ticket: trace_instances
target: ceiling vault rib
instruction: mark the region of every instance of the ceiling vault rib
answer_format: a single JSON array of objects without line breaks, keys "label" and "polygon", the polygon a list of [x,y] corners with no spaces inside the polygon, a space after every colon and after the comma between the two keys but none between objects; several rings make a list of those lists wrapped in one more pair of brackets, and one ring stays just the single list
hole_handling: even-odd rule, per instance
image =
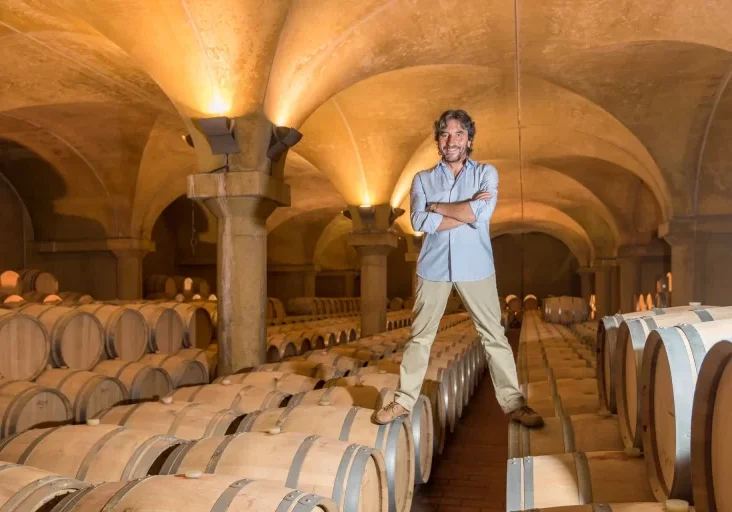
[{"label": "ceiling vault rib", "polygon": [[[523,176],[522,120],[521,115],[522,110],[521,95],[520,39],[519,20],[519,11],[518,0],[514,0],[514,15],[515,55],[515,71],[516,93],[516,112],[518,152],[520,207],[521,222],[524,222],[524,199]],[[525,234],[521,233],[521,246],[520,257],[521,255],[520,292],[521,296],[525,296],[525,250],[526,246],[525,241]]]},{"label": "ceiling vault rib", "polygon": [[151,105],[158,109],[171,113],[176,112],[168,105],[161,105],[143,93],[133,88],[128,85],[109,76],[100,71],[86,65],[78,60],[71,57],[59,50],[38,40],[27,33],[23,32],[0,20],[0,26],[4,26],[8,29],[57,55],[66,60],[70,61],[94,75],[127,91],[142,101]]},{"label": "ceiling vault rib", "polygon": [[196,41],[201,51],[207,74],[212,86],[213,86],[218,93],[219,87],[218,81],[214,75],[210,60],[209,61],[208,53],[201,37],[200,32],[192,16],[187,4],[187,0],[181,0],[181,4],[186,17],[186,19],[191,28]]},{"label": "ceiling vault rib", "polygon": [[356,155],[363,181],[364,191],[367,197],[368,203],[371,203],[371,198],[368,189],[368,185],[362,160],[359,149],[349,123],[338,103],[335,96],[332,101],[347,130],[351,142]]},{"label": "ceiling vault rib", "polygon": [[8,117],[17,121],[24,122],[46,132],[59,141],[68,148],[85,163],[97,179],[109,200],[114,216],[116,228],[117,236],[122,236],[119,219],[116,206],[102,178],[92,164],[81,152],[65,139],[54,132],[37,124],[22,118],[14,116],[6,112],[0,112],[0,116]]}]

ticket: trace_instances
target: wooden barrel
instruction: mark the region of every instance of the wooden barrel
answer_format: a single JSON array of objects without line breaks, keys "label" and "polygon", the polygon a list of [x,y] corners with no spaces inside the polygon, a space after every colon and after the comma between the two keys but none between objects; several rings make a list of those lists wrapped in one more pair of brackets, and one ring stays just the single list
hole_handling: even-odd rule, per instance
[{"label": "wooden barrel", "polygon": [[[395,399],[395,387],[385,387],[381,388],[369,385],[357,385],[346,387],[337,386],[303,393],[293,396],[288,405],[292,407],[300,405],[320,405],[357,406],[370,409],[378,410]],[[431,471],[434,449],[434,426],[432,408],[428,397],[421,394],[409,416],[415,447],[415,482],[419,484],[428,483]]]},{"label": "wooden barrel", "polygon": [[189,304],[204,308],[208,312],[211,319],[212,327],[212,332],[215,337],[217,327],[218,309],[218,305],[214,298],[214,302],[209,300],[205,301],[196,300],[189,303]]},{"label": "wooden barrel", "polygon": [[391,300],[388,305],[388,309],[391,311],[398,311],[403,309],[404,305],[404,301],[401,297],[396,297],[392,299]]},{"label": "wooden barrel", "polygon": [[22,294],[23,300],[30,303],[44,304],[55,305],[60,305],[62,301],[61,297],[55,294],[50,294],[39,292],[32,291],[34,292],[26,292]]},{"label": "wooden barrel", "polygon": [[358,407],[301,405],[296,407],[281,409],[271,409],[250,414],[240,424],[237,432],[297,432],[323,436],[368,446],[381,450],[385,458],[389,501],[389,510],[393,512],[405,512],[410,510],[413,495],[414,481],[414,444],[408,419],[401,417],[387,425],[375,425],[372,420],[373,410]]},{"label": "wooden barrel", "polygon": [[267,353],[266,351],[267,362],[272,363],[278,362],[288,358],[297,356],[311,349],[309,340],[297,336],[290,333],[282,333],[267,338]]},{"label": "wooden barrel", "polygon": [[637,319],[630,319],[621,323],[617,331],[617,338],[614,370],[616,374],[614,380],[616,400],[622,435],[625,446],[642,448],[642,436],[640,430],[641,423],[639,414],[640,400],[639,377],[646,340],[651,331],[658,328],[671,327],[682,324],[696,324],[732,318],[732,307],[720,307],[707,310],[694,310]]},{"label": "wooden barrel", "polygon": [[199,439],[203,437],[226,435],[235,430],[243,414],[237,411],[199,403],[179,402],[173,401],[171,397],[166,397],[159,401],[113,407],[98,414],[97,418],[104,424],[118,425],[147,430],[189,440]]},{"label": "wooden barrel", "polygon": [[507,469],[507,489],[506,498],[507,510],[515,511],[546,507],[560,507],[593,503],[612,502],[616,503],[653,501],[654,497],[648,484],[645,465],[642,458],[628,456],[621,452],[577,452],[568,454],[561,454],[509,459]]},{"label": "wooden barrel", "polygon": [[0,375],[8,379],[30,380],[34,379],[43,372],[49,360],[50,354],[50,343],[47,330],[44,326],[36,317],[13,311],[0,309],[0,357]]},{"label": "wooden barrel", "polygon": [[346,356],[341,356],[326,350],[321,350],[319,351],[314,351],[299,357],[305,360],[331,365],[339,369],[347,371],[352,371],[365,365],[363,361]]},{"label": "wooden barrel", "polygon": [[65,305],[84,305],[93,303],[94,299],[91,295],[77,292],[70,292],[60,292],[57,294],[62,300]]},{"label": "wooden barrel", "polygon": [[553,417],[544,418],[545,426],[540,429],[529,429],[516,422],[509,423],[509,438],[508,455],[509,459],[531,456],[550,455],[564,453],[606,451],[618,451],[624,448],[620,437],[617,418],[610,415],[588,414],[581,415]]},{"label": "wooden barrel", "polygon": [[255,367],[251,370],[258,372],[272,370],[287,373],[292,373],[324,381],[345,376],[346,372],[329,365],[315,362],[298,360],[264,364]]},{"label": "wooden barrel", "polygon": [[176,291],[179,292],[191,294],[193,293],[193,282],[191,278],[184,276],[175,275],[170,277],[174,282],[176,286]]},{"label": "wooden barrel", "polygon": [[316,303],[313,297],[298,297],[287,300],[286,305],[286,313],[289,315],[312,315],[318,313],[316,309]]},{"label": "wooden barrel", "polygon": [[507,296],[505,300],[506,306],[510,311],[517,312],[521,310],[521,303],[516,295],[511,294]]},{"label": "wooden barrel", "polygon": [[212,437],[182,445],[174,450],[161,470],[161,474],[177,474],[195,471],[231,476],[246,475],[251,478],[266,480],[332,497],[342,512],[380,512],[388,509],[388,494],[385,461],[381,452],[369,447],[297,432],[284,432],[274,435],[252,432],[223,437]]},{"label": "wooden barrel", "polygon": [[268,299],[268,303],[271,304],[273,313],[273,318],[282,319],[285,315],[285,307],[282,301],[277,298],[269,297]]},{"label": "wooden barrel", "polygon": [[614,367],[614,357],[616,349],[618,328],[624,320],[642,318],[695,309],[700,309],[699,306],[680,306],[669,308],[660,308],[639,312],[604,317],[598,322],[597,341],[596,347],[598,376],[598,393],[602,407],[613,413],[618,413],[615,392],[616,387],[614,381],[615,374]]},{"label": "wooden barrel", "polygon": [[48,512],[66,496],[89,487],[89,484],[70,478],[32,467],[8,463],[0,461],[0,474],[2,478],[2,487],[0,491],[0,507],[9,512]]},{"label": "wooden barrel", "polygon": [[5,437],[34,428],[46,426],[60,425],[73,420],[71,404],[67,398],[57,390],[29,382],[17,380],[0,379],[0,415],[2,419],[0,425],[0,437]]},{"label": "wooden barrel", "polygon": [[248,479],[235,476],[199,474],[194,472],[183,476],[152,476],[129,482],[104,483],[86,491],[67,497],[52,512],[159,512],[176,510],[222,512],[262,512],[266,511],[289,512],[338,512],[338,508],[331,499],[282,486],[278,483]]},{"label": "wooden barrel", "polygon": [[732,342],[725,340],[716,344],[709,350],[699,371],[694,396],[691,432],[691,470],[693,477],[693,501],[697,512],[706,512],[732,510],[732,490],[729,485],[729,476],[732,470],[729,454],[732,453],[729,426],[730,417],[732,417]]},{"label": "wooden barrel", "polygon": [[7,270],[0,273],[0,293],[7,295],[21,295],[23,292],[23,281],[20,275],[16,272],[12,270]]},{"label": "wooden barrel", "polygon": [[214,334],[214,328],[211,316],[205,308],[191,303],[163,303],[163,305],[170,307],[179,315],[184,326],[183,346],[203,349],[207,348],[210,344]]},{"label": "wooden barrel", "polygon": [[202,296],[207,297],[211,294],[211,287],[206,279],[195,277],[191,277],[192,285],[192,290],[193,292]]},{"label": "wooden barrel", "polygon": [[109,304],[94,303],[77,307],[77,310],[93,314],[100,322],[104,328],[106,356],[112,359],[118,358],[129,361],[138,361],[147,351],[150,332],[144,317],[139,311]]},{"label": "wooden barrel", "polygon": [[166,296],[171,297],[175,295],[177,291],[177,287],[175,282],[171,277],[163,275],[151,275],[145,279],[145,283],[146,295],[159,294],[163,294]]},{"label": "wooden barrel", "polygon": [[93,372],[120,380],[128,390],[128,399],[133,401],[150,400],[157,400],[169,394],[173,388],[173,382],[167,371],[163,368],[158,367],[143,363],[120,360],[106,360],[99,363],[94,367]]},{"label": "wooden barrel", "polygon": [[49,334],[50,346],[50,360],[55,367],[68,367],[73,369],[90,370],[101,360],[104,354],[105,344],[104,328],[94,315],[72,308],[57,306],[30,304],[18,310],[25,314],[38,318],[44,326]]},{"label": "wooden barrel", "polygon": [[202,403],[226,409],[231,409],[246,414],[256,411],[286,406],[290,396],[275,389],[270,389],[244,384],[224,384],[215,383],[211,384],[181,388],[172,393],[173,400],[177,402],[191,402]]},{"label": "wooden barrel", "polygon": [[19,275],[23,282],[23,292],[38,292],[46,294],[56,294],[59,290],[59,285],[57,279],[52,273],[36,269],[25,269],[19,271]]},{"label": "wooden barrel", "polygon": [[648,337],[644,351],[640,378],[641,394],[641,433],[651,486],[658,501],[673,498],[691,501],[692,495],[690,444],[694,388],[698,378],[698,373],[709,349],[719,341],[732,338],[732,320],[721,320],[702,324],[663,328],[652,331]]},{"label": "wooden barrel", "polygon": [[253,372],[243,373],[218,378],[214,381],[218,383],[235,384],[245,384],[252,385],[269,389],[276,389],[284,393],[291,394],[323,388],[324,382],[316,379],[295,374],[275,371],[251,371]]},{"label": "wooden barrel", "polygon": [[162,368],[169,374],[174,388],[186,386],[205,384],[209,383],[208,367],[199,361],[193,360],[185,359],[176,355],[158,354],[147,354],[140,359],[140,363],[148,365]]},{"label": "wooden barrel", "polygon": [[76,422],[84,422],[88,419],[94,417],[98,412],[123,402],[128,398],[127,390],[123,383],[117,379],[82,370],[60,369],[48,369],[36,379],[37,384],[58,390],[67,397],[72,406],[73,417]]},{"label": "wooden barrel", "polygon": [[160,305],[159,303],[135,303],[124,305],[125,308],[137,310],[144,316],[150,330],[149,343],[149,351],[154,352],[159,352],[165,354],[176,354],[182,347],[185,327],[178,313],[169,307]]},{"label": "wooden barrel", "polygon": [[92,483],[102,483],[106,481],[132,480],[144,477],[161,466],[173,448],[184,442],[175,438],[146,431],[113,425],[100,424],[96,421],[90,421],[88,425],[70,425],[51,428],[29,430],[3,440],[0,444],[0,460],[27,465]]},{"label": "wooden barrel", "polygon": [[524,297],[523,305],[524,311],[532,311],[538,309],[538,300],[535,295],[529,294]]}]

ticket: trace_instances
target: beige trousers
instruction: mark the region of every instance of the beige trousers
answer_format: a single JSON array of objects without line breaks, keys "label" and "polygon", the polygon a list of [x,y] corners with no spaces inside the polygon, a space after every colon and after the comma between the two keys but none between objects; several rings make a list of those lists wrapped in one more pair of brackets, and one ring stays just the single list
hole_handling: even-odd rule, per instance
[{"label": "beige trousers", "polygon": [[396,401],[410,411],[419,397],[421,388],[429,361],[430,351],[453,286],[455,286],[478,331],[487,357],[488,365],[499,405],[507,413],[525,404],[524,398],[519,389],[514,355],[500,323],[501,313],[496,284],[495,274],[483,280],[468,282],[443,282],[429,281],[418,278],[416,295],[413,313],[416,315],[411,328],[411,337],[404,351],[400,373],[400,388],[396,393]]}]

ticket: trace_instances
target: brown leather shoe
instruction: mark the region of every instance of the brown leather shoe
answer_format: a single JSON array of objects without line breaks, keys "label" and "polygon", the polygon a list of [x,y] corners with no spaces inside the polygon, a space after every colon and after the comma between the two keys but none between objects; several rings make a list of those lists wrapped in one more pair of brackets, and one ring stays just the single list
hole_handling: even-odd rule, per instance
[{"label": "brown leather shoe", "polygon": [[373,418],[374,422],[378,424],[387,424],[392,422],[402,416],[409,416],[409,411],[400,404],[394,401],[374,413]]},{"label": "brown leather shoe", "polygon": [[520,423],[527,428],[535,428],[542,427],[544,424],[543,418],[538,413],[528,406],[525,405],[509,413],[509,417],[511,421]]}]

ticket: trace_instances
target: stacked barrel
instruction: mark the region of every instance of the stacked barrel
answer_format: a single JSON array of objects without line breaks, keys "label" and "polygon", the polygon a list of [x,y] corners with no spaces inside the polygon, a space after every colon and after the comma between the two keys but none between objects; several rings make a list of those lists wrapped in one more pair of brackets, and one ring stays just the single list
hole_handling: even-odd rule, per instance
[{"label": "stacked barrel", "polygon": [[0,309],[0,345],[3,349],[0,359],[0,393],[3,397],[0,406],[4,414],[4,436],[40,425],[62,424],[73,421],[83,422],[105,408],[129,401],[156,400],[178,387],[211,382],[209,361],[216,358],[216,351],[210,347],[213,335],[211,318],[205,309],[189,304],[167,303],[111,303],[93,302],[71,306],[27,303],[12,309]]},{"label": "stacked barrel", "polygon": [[399,380],[399,363],[410,332],[404,327],[349,343],[314,351],[217,379],[214,383],[180,388],[159,400],[113,405],[74,425],[41,426],[11,435],[0,441],[0,476],[5,499],[34,510],[45,504],[45,510],[113,510],[191,508],[250,510],[409,511],[415,484],[428,481],[434,457],[441,452],[445,437],[454,429],[483,372],[485,362],[478,338],[466,314],[443,316],[420,398],[410,416],[382,426],[372,422],[373,411],[392,400]]},{"label": "stacked barrel", "polygon": [[[729,419],[732,415],[732,316],[732,308],[692,305],[604,317],[598,324],[596,341],[590,338],[588,323],[573,325],[571,331],[562,326],[545,324],[538,316],[524,322],[519,359],[528,403],[547,416],[545,428],[531,431],[512,425],[509,450],[507,510],[543,509],[562,506],[564,511],[583,510],[582,505],[619,510],[629,509],[642,511],[687,510],[691,504],[698,511],[732,510],[732,496],[726,484],[732,471],[730,464]],[[592,365],[577,362],[578,357],[589,362],[580,346],[593,345],[597,358],[597,378],[588,375]],[[565,376],[576,371],[588,372],[584,378],[558,379],[556,367],[561,367]],[[551,401],[541,395],[548,388]],[[535,362],[537,352],[541,354],[539,364]],[[533,366],[543,370],[525,371]],[[546,381],[538,381],[545,373]]]},{"label": "stacked barrel", "polygon": [[0,272],[0,307],[7,309],[12,309],[31,303],[62,305],[69,306],[89,303],[94,301],[93,297],[87,294],[66,291],[60,293],[58,280],[52,273],[38,269],[25,269],[21,270],[7,270]]},{"label": "stacked barrel", "polygon": [[589,319],[589,306],[585,300],[581,297],[561,296],[559,297],[548,297],[543,300],[543,305],[542,309],[544,322],[568,325],[584,322]]}]

